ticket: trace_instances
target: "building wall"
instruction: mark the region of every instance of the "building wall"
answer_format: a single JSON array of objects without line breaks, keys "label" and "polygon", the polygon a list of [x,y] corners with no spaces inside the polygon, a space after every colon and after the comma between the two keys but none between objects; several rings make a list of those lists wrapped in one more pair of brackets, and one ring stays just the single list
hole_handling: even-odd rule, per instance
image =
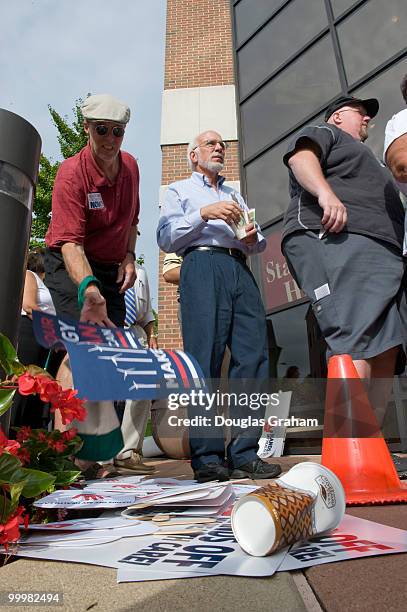
[{"label": "building wall", "polygon": [[[231,21],[229,0],[167,0],[166,50],[165,67],[165,90],[163,96],[163,115],[161,135],[162,151],[162,173],[160,203],[164,196],[166,186],[174,181],[190,176],[186,156],[188,142],[200,132],[211,128],[220,132],[229,145],[223,174],[228,181],[239,181],[239,157],[237,135]],[[158,308],[159,318],[159,343],[164,348],[182,348],[182,342],[177,317],[178,303],[176,299],[176,288],[163,280],[161,273],[164,254],[160,253]]]}]

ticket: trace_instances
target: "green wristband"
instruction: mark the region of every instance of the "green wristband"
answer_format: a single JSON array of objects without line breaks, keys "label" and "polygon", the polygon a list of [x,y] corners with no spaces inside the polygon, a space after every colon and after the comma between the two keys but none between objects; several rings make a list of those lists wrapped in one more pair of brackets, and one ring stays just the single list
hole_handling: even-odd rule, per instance
[{"label": "green wristband", "polygon": [[81,311],[82,309],[84,304],[85,298],[85,291],[90,284],[96,284],[99,289],[101,288],[101,284],[100,282],[95,276],[89,275],[82,280],[78,288],[78,304]]}]

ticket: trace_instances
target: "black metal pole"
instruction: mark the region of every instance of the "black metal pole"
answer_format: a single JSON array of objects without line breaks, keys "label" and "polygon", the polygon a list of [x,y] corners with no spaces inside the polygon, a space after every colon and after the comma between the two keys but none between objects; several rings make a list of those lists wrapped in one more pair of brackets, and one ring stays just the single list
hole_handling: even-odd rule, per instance
[{"label": "black metal pole", "polygon": [[[37,180],[41,146],[41,138],[33,126],[20,116],[4,109],[0,109],[0,274],[0,332],[8,337],[12,344],[16,347],[19,328],[22,296],[24,285],[26,257],[30,234],[34,188]],[[0,424],[7,435],[10,419],[10,410],[0,417]]]}]

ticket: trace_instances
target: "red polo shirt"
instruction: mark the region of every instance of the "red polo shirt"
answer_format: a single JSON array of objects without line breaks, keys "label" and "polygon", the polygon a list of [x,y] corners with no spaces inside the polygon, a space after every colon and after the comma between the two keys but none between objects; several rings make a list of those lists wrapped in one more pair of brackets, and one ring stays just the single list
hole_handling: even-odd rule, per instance
[{"label": "red polo shirt", "polygon": [[77,154],[62,163],[56,176],[52,199],[52,218],[45,240],[48,247],[59,248],[67,241],[83,245],[86,256],[92,260],[105,263],[120,263],[126,255],[131,226],[138,225],[139,205],[139,170],[136,160],[126,152],[120,151],[120,169],[116,181],[112,186],[95,162],[89,144]]}]

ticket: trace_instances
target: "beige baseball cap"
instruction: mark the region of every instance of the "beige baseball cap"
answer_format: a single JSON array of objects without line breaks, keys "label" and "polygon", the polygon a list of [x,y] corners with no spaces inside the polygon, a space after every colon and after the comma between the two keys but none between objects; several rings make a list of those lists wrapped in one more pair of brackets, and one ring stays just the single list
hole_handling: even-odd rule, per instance
[{"label": "beige baseball cap", "polygon": [[89,96],[82,104],[82,112],[84,119],[91,120],[103,120],[126,124],[130,118],[130,108],[124,103],[108,94],[98,94]]},{"label": "beige baseball cap", "polygon": [[388,122],[385,130],[384,149],[383,156],[385,162],[386,160],[386,154],[391,144],[398,138],[403,135],[407,134],[407,108],[398,113],[393,116]]}]

